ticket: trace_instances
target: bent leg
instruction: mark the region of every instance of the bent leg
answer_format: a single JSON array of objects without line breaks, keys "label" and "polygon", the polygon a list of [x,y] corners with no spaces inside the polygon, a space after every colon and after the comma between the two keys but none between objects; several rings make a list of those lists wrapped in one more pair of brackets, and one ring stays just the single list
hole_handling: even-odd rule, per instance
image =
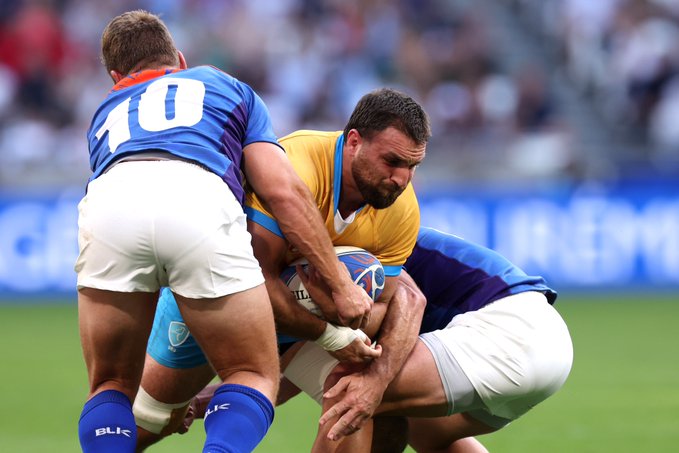
[{"label": "bent leg", "polygon": [[460,413],[445,417],[427,418],[408,418],[409,430],[408,443],[419,453],[488,453],[484,446],[475,440],[472,436],[490,433],[496,430],[466,414]]},{"label": "bent leg", "polygon": [[[352,434],[343,437],[339,440],[332,440],[328,439],[328,433],[333,424],[339,419],[335,418],[330,420],[324,425],[319,425],[315,440],[310,453],[370,453],[373,434],[373,419],[367,420],[360,429],[355,430]],[[323,413],[334,404],[338,400],[328,400],[327,405],[324,401],[323,408]]]},{"label": "bent leg", "polygon": [[223,383],[215,393],[206,410],[205,417],[205,427],[207,434],[205,448],[214,448],[218,451],[251,451],[263,438],[273,418],[273,404],[278,390],[279,376],[279,364],[272,308],[264,284],[251,289],[226,296],[208,300],[189,299],[175,294],[183,318]]},{"label": "bent leg", "polygon": [[449,403],[439,375],[439,370],[430,350],[419,338],[399,373],[389,385],[377,410],[376,414],[388,415],[426,416],[430,417],[447,415]]},{"label": "bent leg", "polygon": [[140,451],[157,442],[163,438],[176,432],[182,427],[191,399],[203,389],[211,381],[215,374],[209,364],[187,369],[166,367],[159,363],[147,353],[140,389],[140,393],[134,404],[134,413],[138,429],[138,439],[137,444]]},{"label": "bent leg", "polygon": [[224,383],[240,384],[258,389],[273,402],[278,391],[279,365],[273,313],[264,284],[254,288],[219,298],[207,300],[189,299],[175,294],[182,315],[192,334],[196,339],[217,374]]},{"label": "bent leg", "polygon": [[404,417],[374,417],[373,422],[373,432],[371,453],[390,453],[403,452],[407,446],[408,440],[408,420]]},{"label": "bent leg", "polygon": [[151,329],[157,293],[122,293],[82,287],[78,292],[79,329],[84,358],[87,369],[90,388],[88,400],[81,415],[79,426],[79,436],[83,451],[112,452],[134,452],[136,440],[136,431],[131,405],[136,395],[143,368],[146,343]]}]

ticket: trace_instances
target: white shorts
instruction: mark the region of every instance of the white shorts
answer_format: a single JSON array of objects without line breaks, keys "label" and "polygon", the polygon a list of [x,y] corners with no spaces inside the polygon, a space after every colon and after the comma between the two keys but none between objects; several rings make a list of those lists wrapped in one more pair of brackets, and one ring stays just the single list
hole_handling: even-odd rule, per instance
[{"label": "white shorts", "polygon": [[[572,344],[568,330],[562,318],[540,292],[526,292],[501,299],[483,308],[456,316],[445,329],[420,335],[420,340],[432,351],[449,403],[449,414],[465,412],[493,427],[500,428],[523,414],[561,388],[570,372],[573,358]],[[307,342],[297,353],[284,372],[285,377],[318,402],[322,402],[323,386],[328,375],[339,362],[313,342]]]},{"label": "white shorts", "polygon": [[246,228],[246,218],[241,206],[227,185],[215,174],[195,165],[177,160],[123,161],[90,183],[86,195],[79,204],[79,243],[80,253],[75,266],[78,288],[87,287],[120,292],[153,292],[166,285],[176,293],[189,298],[213,298],[246,290],[265,282],[262,273],[251,247],[251,237]]},{"label": "white shorts", "polygon": [[[499,427],[519,417],[561,388],[569,374],[573,359],[572,343],[566,324],[556,310],[547,301],[542,293],[530,291],[506,297],[478,310],[461,314],[453,318],[445,329],[423,334],[420,338],[433,354],[448,398],[450,413],[467,412],[492,426]],[[479,398],[466,398],[464,394],[464,377]],[[465,375],[460,377],[460,369]],[[480,405],[473,404],[475,399]]]}]

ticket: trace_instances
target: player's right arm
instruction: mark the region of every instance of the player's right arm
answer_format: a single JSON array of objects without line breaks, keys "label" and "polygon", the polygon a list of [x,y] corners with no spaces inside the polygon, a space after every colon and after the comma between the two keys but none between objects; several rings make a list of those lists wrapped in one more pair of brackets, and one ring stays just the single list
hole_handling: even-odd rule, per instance
[{"label": "player's right arm", "polygon": [[340,320],[349,327],[358,328],[366,324],[369,318],[372,301],[365,291],[352,281],[335,254],[332,243],[310,191],[296,173],[282,150],[273,144],[264,142],[255,142],[245,147],[243,154],[243,166],[247,181],[254,191],[267,205],[285,237],[317,270],[329,287],[337,307]]}]

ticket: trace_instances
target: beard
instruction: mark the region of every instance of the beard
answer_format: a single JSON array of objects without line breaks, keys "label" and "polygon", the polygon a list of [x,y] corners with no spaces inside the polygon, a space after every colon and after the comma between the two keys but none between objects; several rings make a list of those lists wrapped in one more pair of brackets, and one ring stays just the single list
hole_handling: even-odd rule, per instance
[{"label": "beard", "polygon": [[369,167],[363,165],[363,170],[360,170],[361,165],[356,165],[356,161],[352,167],[352,175],[357,187],[364,199],[366,203],[377,209],[383,209],[391,206],[405,189],[405,187],[402,188],[395,184],[390,182],[387,183],[373,182],[374,176],[371,172]]}]

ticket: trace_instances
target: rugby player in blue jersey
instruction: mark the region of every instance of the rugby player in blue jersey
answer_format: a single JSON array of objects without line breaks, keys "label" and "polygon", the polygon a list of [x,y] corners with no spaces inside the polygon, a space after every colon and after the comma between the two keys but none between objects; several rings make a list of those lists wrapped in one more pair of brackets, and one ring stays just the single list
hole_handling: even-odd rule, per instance
[{"label": "rugby player in blue jersey", "polygon": [[333,359],[312,343],[305,343],[285,370],[286,377],[319,401],[323,400],[324,411],[313,451],[370,451],[370,429],[343,438],[359,429],[372,415],[407,416],[407,425],[399,425],[394,417],[377,417],[374,451],[403,451],[406,439],[419,452],[485,452],[485,448],[471,437],[496,431],[522,415],[561,388],[570,372],[573,356],[572,343],[565,323],[552,305],[557,296],[541,277],[528,275],[496,252],[434,229],[421,228],[415,248],[405,264],[401,282],[409,288],[407,296],[414,305],[426,297],[426,307],[421,323],[419,339],[406,360],[395,369],[377,366],[390,352],[386,351],[363,370],[343,377],[347,373],[339,370],[327,377]]},{"label": "rugby player in blue jersey", "polygon": [[212,399],[210,416],[206,419],[206,449],[213,451],[251,451],[265,434],[271,422],[279,378],[279,370],[273,314],[261,270],[253,252],[242,206],[245,181],[268,205],[287,239],[320,270],[333,290],[333,299],[347,324],[358,327],[368,318],[372,300],[342,270],[309,190],[294,171],[274,135],[266,106],[250,87],[214,67],[202,66],[189,69],[160,18],[145,11],[131,11],[114,18],[105,28],[102,38],[103,63],[115,84],[94,115],[88,134],[92,175],[79,208],[79,256],[76,262],[80,335],[89,381],[89,396],[79,420],[79,439],[84,452],[135,452],[136,430],[131,404],[137,392],[143,368],[146,347],[160,287],[172,289],[184,319],[223,383]]}]

